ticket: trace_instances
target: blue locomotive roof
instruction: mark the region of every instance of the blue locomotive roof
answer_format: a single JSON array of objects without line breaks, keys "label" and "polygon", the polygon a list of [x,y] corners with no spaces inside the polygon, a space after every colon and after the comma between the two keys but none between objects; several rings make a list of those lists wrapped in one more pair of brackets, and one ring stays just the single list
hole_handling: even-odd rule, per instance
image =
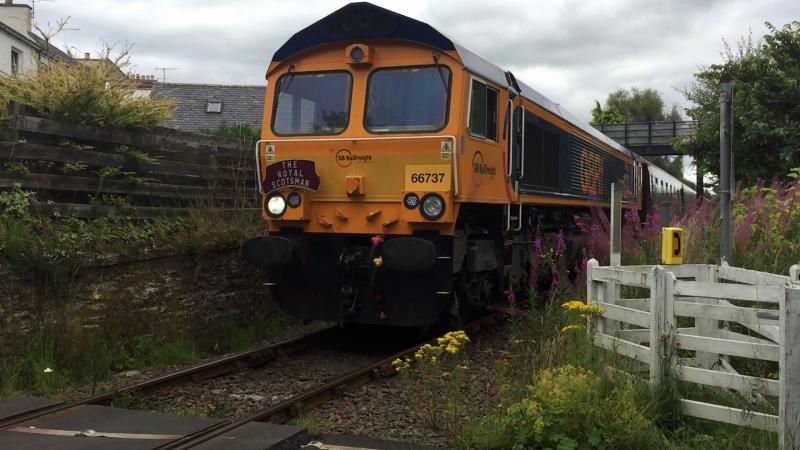
[{"label": "blue locomotive roof", "polygon": [[[323,44],[345,40],[366,39],[395,39],[418,43],[444,51],[455,50],[468,71],[504,87],[508,85],[504,70],[461,45],[444,34],[427,24],[367,2],[349,3],[343,7],[295,34],[277,50],[273,57],[273,61],[283,61],[303,51]],[[632,158],[641,158],[587,123],[562,108],[557,104],[519,80],[521,95],[616,150]]]}]

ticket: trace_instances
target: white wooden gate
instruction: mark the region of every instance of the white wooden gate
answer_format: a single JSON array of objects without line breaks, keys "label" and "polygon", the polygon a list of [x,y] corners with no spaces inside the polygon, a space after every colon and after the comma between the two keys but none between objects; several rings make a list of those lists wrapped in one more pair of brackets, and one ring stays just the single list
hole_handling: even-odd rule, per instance
[{"label": "white wooden gate", "polygon": [[[681,400],[683,412],[691,416],[780,433],[783,449],[800,449],[800,281],[800,266],[793,266],[789,277],[725,266],[701,265],[601,267],[593,258],[587,266],[587,298],[604,309],[593,329],[595,345],[647,364],[651,383],[659,383],[669,368],[683,381],[737,391],[753,396],[778,397],[779,415],[771,415],[686,399]],[[729,363],[728,356],[778,362],[780,370],[778,380],[741,374]],[[623,298],[621,292],[638,291],[624,286],[649,290],[648,298]],[[694,351],[694,358],[677,357],[675,349]],[[693,326],[678,327],[680,317],[693,318]],[[731,330],[729,324],[740,324],[733,328],[750,330],[744,334]],[[692,320],[680,319],[690,325]]]}]

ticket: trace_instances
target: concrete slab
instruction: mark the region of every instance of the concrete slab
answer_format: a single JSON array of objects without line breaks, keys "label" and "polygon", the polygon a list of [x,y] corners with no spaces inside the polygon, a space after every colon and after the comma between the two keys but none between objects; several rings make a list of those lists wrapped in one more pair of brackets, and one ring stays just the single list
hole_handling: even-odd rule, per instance
[{"label": "concrete slab", "polygon": [[303,450],[406,450],[442,450],[441,447],[422,445],[355,436],[325,434],[311,442],[299,448]]},{"label": "concrete slab", "polygon": [[184,417],[148,411],[136,411],[92,405],[86,405],[25,422],[16,427],[0,432],[0,449],[29,450],[53,449],[66,450],[138,450],[153,449],[182,436],[197,432],[220,422],[214,419]]},{"label": "concrete slab", "polygon": [[30,396],[28,397],[21,397],[5,400],[0,403],[0,421],[21,414],[60,404],[63,402],[37,397]]},{"label": "concrete slab", "polygon": [[194,448],[201,450],[293,450],[298,449],[301,445],[309,442],[310,437],[304,428],[300,427],[256,422],[252,422],[215,438]]}]

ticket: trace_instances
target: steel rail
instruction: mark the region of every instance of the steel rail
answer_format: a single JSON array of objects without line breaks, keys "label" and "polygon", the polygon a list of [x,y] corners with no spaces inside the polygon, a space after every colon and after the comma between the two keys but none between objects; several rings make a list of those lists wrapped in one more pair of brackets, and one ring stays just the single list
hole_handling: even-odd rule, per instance
[{"label": "steel rail", "polygon": [[[182,450],[192,448],[252,422],[261,422],[284,423],[317,406],[321,405],[345,392],[369,383],[375,380],[396,375],[396,370],[390,365],[395,359],[410,357],[422,346],[426,343],[435,344],[436,338],[421,343],[374,363],[368,365],[322,385],[296,395],[284,401],[238,420],[230,422],[224,426],[214,425],[206,430],[182,437],[156,448],[159,449]],[[497,322],[505,314],[495,311],[466,325],[463,329],[470,333],[477,333]]]},{"label": "steel rail", "polygon": [[[116,396],[123,393],[143,393],[169,386],[181,384],[191,381],[198,382],[207,379],[214,378],[242,370],[247,367],[257,367],[262,366],[276,359],[299,352],[334,335],[340,329],[334,326],[313,332],[306,335],[234,354],[226,357],[201,364],[121,388],[75,401],[60,403],[28,411],[0,420],[0,432],[23,422],[38,418],[84,405],[90,405],[108,403]],[[225,425],[224,421],[216,426]]]}]

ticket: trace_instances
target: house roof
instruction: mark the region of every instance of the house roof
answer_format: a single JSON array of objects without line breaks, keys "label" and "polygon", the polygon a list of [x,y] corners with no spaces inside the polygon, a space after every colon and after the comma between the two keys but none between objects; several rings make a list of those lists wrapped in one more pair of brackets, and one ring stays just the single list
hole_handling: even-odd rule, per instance
[{"label": "house roof", "polygon": [[[225,85],[170,83],[156,83],[153,88],[150,96],[161,96],[174,99],[178,102],[172,118],[162,125],[169,127],[193,131],[216,128],[223,123],[228,125],[243,124],[248,124],[254,129],[261,129],[262,125],[264,102],[266,87],[251,85]],[[222,109],[220,113],[212,113],[206,112],[208,101],[222,101]]]},{"label": "house roof", "polygon": [[73,58],[67,53],[61,50],[52,43],[48,46],[46,41],[41,37],[33,33],[22,34],[5,23],[0,20],[0,31],[38,50],[42,53],[46,54],[50,57],[68,62],[72,62]]}]

